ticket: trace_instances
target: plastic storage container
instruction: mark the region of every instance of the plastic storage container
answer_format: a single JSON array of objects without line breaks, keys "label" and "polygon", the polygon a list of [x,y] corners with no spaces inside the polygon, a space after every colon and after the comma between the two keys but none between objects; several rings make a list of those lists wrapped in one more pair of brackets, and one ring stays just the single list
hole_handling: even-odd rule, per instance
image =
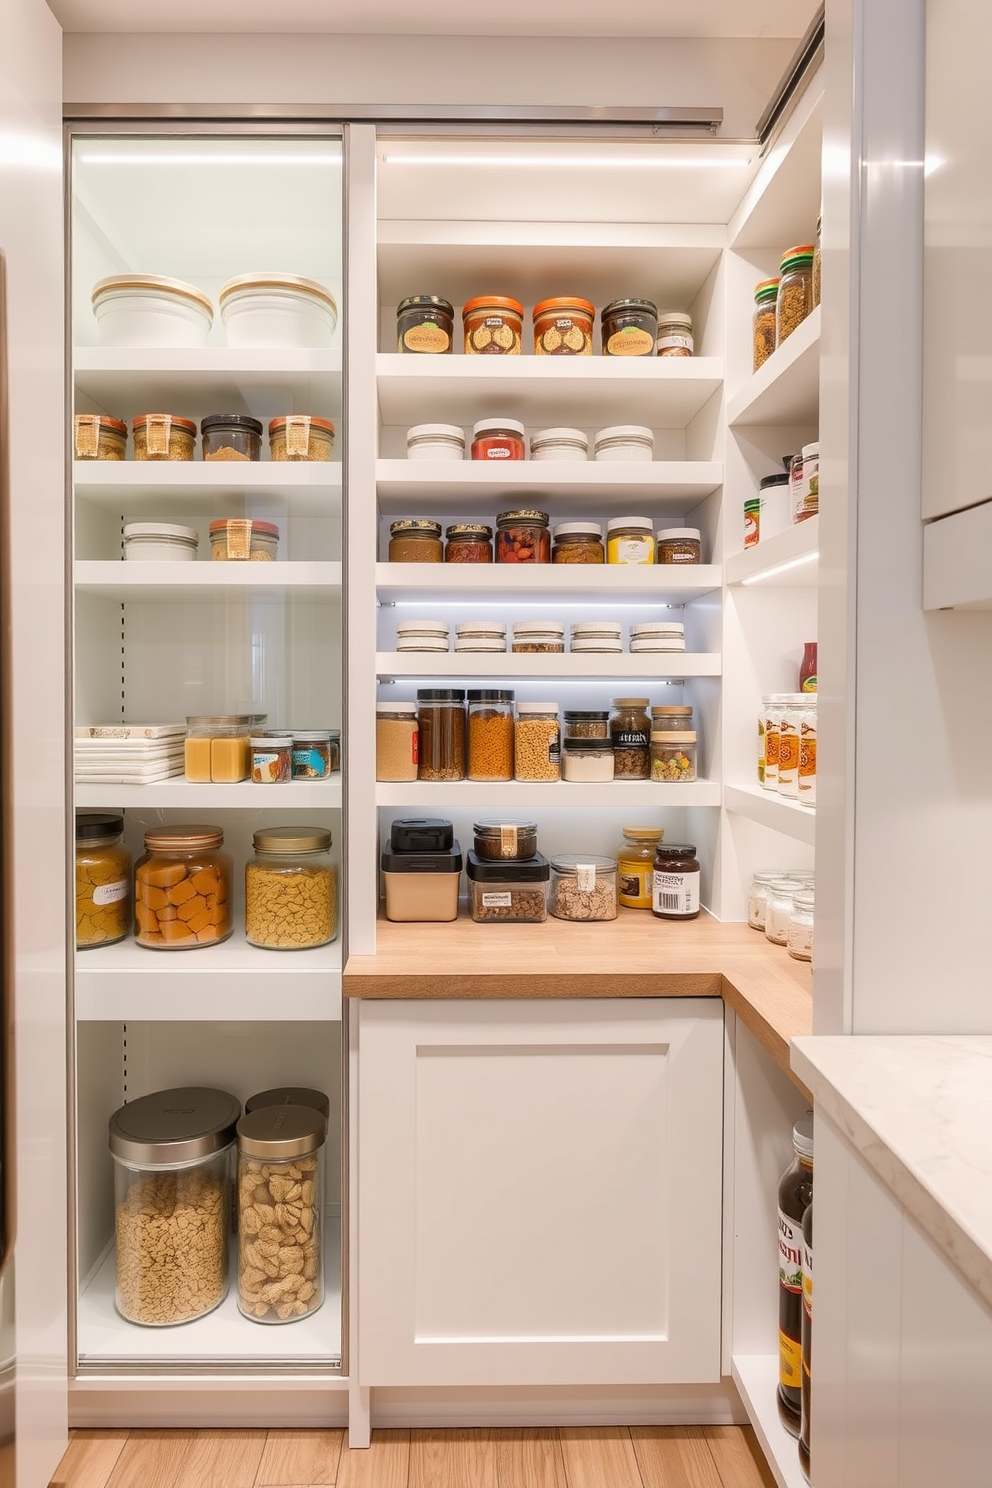
[{"label": "plastic storage container", "polygon": [[537,823],[532,821],[506,822],[495,819],[483,819],[473,824],[473,851],[478,858],[496,862],[514,861],[532,858],[537,853]]},{"label": "plastic storage container", "polygon": [[480,620],[456,623],[456,635],[454,648],[456,652],[493,653],[504,653],[506,649],[506,626],[504,622]]},{"label": "plastic storage container", "polygon": [[145,852],[135,867],[135,939],[140,946],[166,951],[196,949],[226,940],[232,932],[230,885],[231,881],[231,857],[223,850],[224,830],[212,825],[177,824],[144,833]]},{"label": "plastic storage container", "polygon": [[533,433],[530,440],[530,459],[537,462],[584,461],[588,460],[588,438],[582,430],[569,427],[553,427]]},{"label": "plastic storage container", "polygon": [[509,781],[513,779],[514,759],[514,692],[502,689],[476,689],[468,691],[467,751],[467,779],[479,781]]},{"label": "plastic storage container", "polygon": [[250,273],[231,279],[219,291],[219,303],[229,346],[236,348],[326,348],[331,346],[337,323],[337,304],[332,294],[318,281],[292,274],[274,273]]},{"label": "plastic storage container", "polygon": [[454,310],[452,304],[442,297],[428,294],[406,296],[397,306],[397,352],[402,353],[425,354],[448,354],[452,352],[454,329]]},{"label": "plastic storage container", "polygon": [[650,743],[651,721],[647,713],[648,698],[617,698],[612,700],[613,712],[610,719],[610,731],[614,757],[614,775],[616,779],[639,780],[649,779],[651,774]]},{"label": "plastic storage container", "polygon": [[533,311],[534,349],[535,355],[571,356],[592,354],[595,313],[594,305],[584,299],[566,296],[546,299],[535,305]]},{"label": "plastic storage container", "polygon": [[205,462],[220,461],[259,461],[261,457],[261,439],[263,427],[261,421],[248,415],[238,414],[213,414],[202,419],[200,424],[202,457]]},{"label": "plastic storage container", "polygon": [[145,414],[132,420],[133,452],[135,461],[160,460],[175,462],[193,461],[194,456],[197,427],[194,421],[167,414]]},{"label": "plastic storage container", "polygon": [[419,689],[417,693],[419,741],[418,780],[447,781],[464,779],[466,762],[466,734],[465,691],[458,689]]},{"label": "plastic storage container", "polygon": [[416,780],[418,775],[418,755],[419,733],[416,704],[412,702],[381,702],[376,705],[376,780],[400,782]]},{"label": "plastic storage container", "polygon": [[594,444],[594,460],[605,462],[627,462],[650,463],[653,455],[653,432],[645,426],[622,425],[603,428],[596,433]]},{"label": "plastic storage container", "polygon": [[245,930],[247,942],[267,949],[305,950],[332,942],[337,934],[337,872],[330,855],[332,835],[329,829],[301,827],[270,827],[253,832],[254,857],[245,865]]},{"label": "plastic storage container", "polygon": [[396,648],[398,652],[409,652],[414,651],[441,653],[449,651],[450,627],[446,622],[432,620],[396,622]]},{"label": "plastic storage container", "polygon": [[237,1124],[238,1172],[238,1307],[243,1316],[259,1323],[290,1323],[310,1314],[321,1306],[324,1296],[323,1265],[323,1168],[326,1122],[321,1112],[299,1104],[262,1106],[243,1116]]},{"label": "plastic storage container", "polygon": [[560,746],[559,709],[556,703],[522,702],[517,704],[517,714],[514,736],[514,778],[519,781],[557,781],[560,777]]},{"label": "plastic storage container", "polygon": [[551,621],[525,621],[513,623],[512,640],[512,650],[516,653],[534,653],[543,654],[564,653],[564,623]]},{"label": "plastic storage container", "polygon": [[766,893],[765,926],[765,937],[774,944],[783,946],[787,944],[789,922],[793,911],[795,894],[805,890],[805,886],[801,881],[784,878],[773,879],[768,885]]},{"label": "plastic storage container", "polygon": [[385,887],[386,918],[395,922],[447,922],[456,919],[458,908],[458,892],[463,861],[460,845],[454,840],[450,847],[421,851],[396,851],[395,843],[381,855],[381,865]]},{"label": "plastic storage container", "polygon": [[270,459],[274,462],[328,462],[332,460],[335,435],[335,427],[332,421],[307,415],[287,415],[270,421],[268,428]]},{"label": "plastic storage container", "polygon": [[280,531],[275,524],[255,519],[218,519],[210,523],[209,530],[212,561],[241,561],[264,562],[277,560]]},{"label": "plastic storage container", "polygon": [[757,870],[753,874],[748,897],[748,924],[750,928],[764,932],[766,921],[766,911],[769,885],[781,877],[780,870]]},{"label": "plastic storage container", "polygon": [[104,347],[164,349],[171,348],[193,348],[205,346],[213,321],[213,305],[208,296],[194,286],[167,276],[136,274],[122,274],[103,279],[94,285],[91,295],[93,311],[97,321],[99,344]]},{"label": "plastic storage container", "polygon": [[614,779],[615,768],[612,744],[608,738],[602,739],[594,737],[570,737],[567,732],[562,744],[561,777],[565,782],[582,783],[603,783]]},{"label": "plastic storage container", "polygon": [[75,821],[75,924],[75,941],[77,950],[119,942],[127,936],[131,927],[131,855],[121,844],[125,820],[120,814],[77,810]]},{"label": "plastic storage container", "polygon": [[560,919],[584,921],[602,921],[615,919],[617,915],[617,864],[615,858],[587,855],[563,854],[551,859],[551,883],[549,907],[552,915]]},{"label": "plastic storage container", "polygon": [[464,304],[462,312],[464,339],[465,354],[520,355],[523,320],[523,305],[512,298],[495,295],[483,295],[471,299]]},{"label": "plastic storage container", "polygon": [[193,783],[236,783],[249,778],[251,771],[250,731],[252,724],[250,715],[190,715],[186,717],[187,733],[184,749],[184,778]]},{"label": "plastic storage container", "polygon": [[693,725],[693,708],[688,705],[658,705],[650,707],[651,724],[652,732],[687,730],[691,729]]},{"label": "plastic storage container", "polygon": [[107,416],[75,414],[73,424],[73,459],[78,460],[98,460],[125,461],[128,435],[127,425],[123,421]]},{"label": "plastic storage container", "polygon": [[407,458],[411,460],[424,460],[450,462],[460,462],[465,456],[465,435],[462,427],[445,424],[422,424],[409,428],[407,434]]},{"label": "plastic storage container", "polygon": [[796,959],[808,962],[812,961],[813,945],[815,895],[812,890],[803,890],[795,894],[787,932],[786,947],[789,955]]},{"label": "plastic storage container", "polygon": [[126,561],[191,562],[197,559],[199,540],[197,528],[157,522],[133,522],[125,524],[123,531],[124,557]]},{"label": "plastic storage container", "polygon": [[478,923],[543,923],[547,917],[547,897],[550,869],[547,859],[538,853],[523,861],[497,863],[486,860],[473,851],[468,853],[466,867],[469,896],[469,910],[472,920]]}]

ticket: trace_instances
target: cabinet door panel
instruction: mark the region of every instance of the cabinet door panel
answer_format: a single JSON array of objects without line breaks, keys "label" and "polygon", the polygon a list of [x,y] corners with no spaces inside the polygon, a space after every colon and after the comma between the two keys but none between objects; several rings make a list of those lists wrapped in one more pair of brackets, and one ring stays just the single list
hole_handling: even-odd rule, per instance
[{"label": "cabinet door panel", "polygon": [[363,1004],[360,1015],[359,1136],[359,1263],[364,1301],[359,1322],[362,1384],[706,1381],[719,1377],[719,1315],[722,1005],[712,1000],[634,1002]]}]

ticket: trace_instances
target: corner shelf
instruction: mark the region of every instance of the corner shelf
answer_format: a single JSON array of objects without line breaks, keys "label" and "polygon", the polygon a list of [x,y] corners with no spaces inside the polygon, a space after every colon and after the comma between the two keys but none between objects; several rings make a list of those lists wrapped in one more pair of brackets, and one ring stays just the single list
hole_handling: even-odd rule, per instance
[{"label": "corner shelf", "polygon": [[342,803],[342,776],[338,773],[326,780],[298,780],[282,783],[259,785],[249,780],[230,784],[200,784],[189,782],[182,775],[142,785],[124,785],[108,782],[75,785],[74,798],[76,807],[104,809],[181,809],[185,810],[270,809],[340,810]]},{"label": "corner shelf", "polygon": [[732,1359],[731,1376],[738,1389],[778,1488],[808,1488],[799,1460],[797,1441],[783,1427],[779,1419],[776,1398],[779,1362],[778,1355],[735,1355]]},{"label": "corner shelf", "polygon": [[761,425],[774,426],[798,424],[819,425],[819,377],[821,309],[817,306],[739,391],[727,399],[727,422],[730,427]]},{"label": "corner shelf", "polygon": [[375,805],[389,808],[430,806],[451,809],[494,809],[503,801],[514,809],[551,808],[570,810],[600,808],[620,809],[628,806],[666,808],[697,806],[718,807],[721,800],[721,787],[718,782],[702,781],[679,783],[643,781],[614,781],[600,784],[561,782],[538,783],[522,782],[491,783],[466,781],[446,782],[415,781],[408,783],[376,783]]},{"label": "corner shelf", "polygon": [[681,606],[720,589],[722,572],[720,565],[666,565],[642,566],[594,565],[476,565],[381,563],[376,565],[376,590],[381,603],[428,603],[433,598],[452,603],[490,598],[507,605],[526,604],[528,600],[595,601]]},{"label": "corner shelf", "polygon": [[819,535],[819,518],[815,515],[800,523],[794,523],[784,531],[728,558],[725,565],[726,583],[732,587],[760,582],[764,586],[779,587],[816,586],[818,574]]},{"label": "corner shelf", "polygon": [[73,565],[76,593],[86,593],[128,600],[220,600],[268,595],[288,599],[295,591],[312,600],[316,593],[339,601],[342,578],[341,562],[302,562],[294,561],[214,563],[206,560],[183,563],[105,560],[101,561],[78,561]]},{"label": "corner shelf", "polygon": [[790,799],[780,796],[757,785],[750,787],[727,785],[724,789],[724,803],[728,812],[735,813],[810,846],[815,843],[815,808],[805,807]]},{"label": "corner shelf", "polygon": [[334,462],[169,462],[128,460],[120,462],[98,461],[76,461],[73,466],[73,480],[76,496],[90,503],[115,512],[154,507],[156,516],[160,515],[162,501],[168,501],[170,510],[210,501],[231,500],[281,503],[299,513],[340,516],[342,493],[342,466]]},{"label": "corner shelf", "polygon": [[566,680],[603,678],[676,679],[721,675],[722,658],[718,653],[610,654],[556,654],[379,652],[375,661],[376,673],[379,678],[420,677]]}]

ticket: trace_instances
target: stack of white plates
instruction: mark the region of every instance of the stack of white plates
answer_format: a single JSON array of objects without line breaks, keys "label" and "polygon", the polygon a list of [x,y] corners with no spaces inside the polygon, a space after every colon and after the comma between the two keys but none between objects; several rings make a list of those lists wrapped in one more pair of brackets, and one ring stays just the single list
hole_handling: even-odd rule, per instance
[{"label": "stack of white plates", "polygon": [[146,784],[181,775],[184,769],[185,724],[115,724],[79,726],[75,729],[74,750],[75,779],[78,784]]}]

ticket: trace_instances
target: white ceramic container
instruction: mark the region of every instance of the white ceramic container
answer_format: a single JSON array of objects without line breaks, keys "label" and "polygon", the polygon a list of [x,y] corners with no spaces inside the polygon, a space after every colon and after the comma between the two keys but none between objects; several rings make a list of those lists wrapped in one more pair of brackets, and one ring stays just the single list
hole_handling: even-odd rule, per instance
[{"label": "white ceramic container", "polygon": [[337,323],[337,305],[329,291],[317,281],[294,275],[275,273],[254,273],[240,276],[228,281],[220,290],[219,303],[229,346],[242,349],[259,348],[321,349],[330,347]]},{"label": "white ceramic container", "polygon": [[213,304],[201,290],[182,281],[163,276],[130,274],[114,276],[100,281],[94,286],[91,296],[100,345],[109,348],[197,348],[205,345],[213,322]]}]

